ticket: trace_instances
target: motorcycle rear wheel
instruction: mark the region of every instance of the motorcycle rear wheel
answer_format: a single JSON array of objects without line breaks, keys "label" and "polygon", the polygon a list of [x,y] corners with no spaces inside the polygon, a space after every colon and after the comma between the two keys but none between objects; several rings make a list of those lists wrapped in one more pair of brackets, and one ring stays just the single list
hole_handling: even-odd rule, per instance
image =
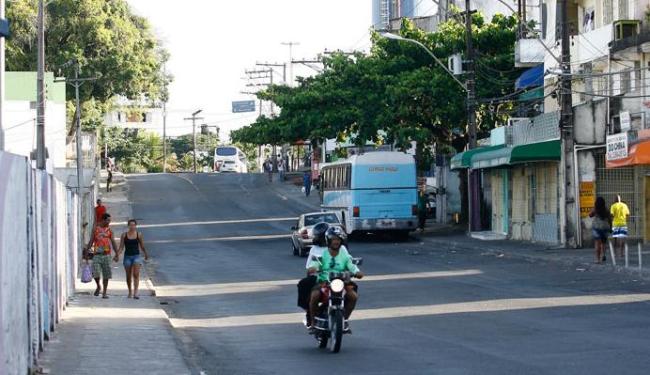
[{"label": "motorcycle rear wheel", "polygon": [[330,328],[331,336],[329,342],[328,349],[333,353],[337,353],[340,351],[343,334],[343,326],[344,322],[343,313],[340,309],[334,312],[332,319],[332,324]]}]

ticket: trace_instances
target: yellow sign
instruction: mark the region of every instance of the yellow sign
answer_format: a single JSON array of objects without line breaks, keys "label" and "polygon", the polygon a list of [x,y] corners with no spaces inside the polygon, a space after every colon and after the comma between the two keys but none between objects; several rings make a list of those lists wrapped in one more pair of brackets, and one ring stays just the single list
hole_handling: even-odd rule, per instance
[{"label": "yellow sign", "polygon": [[594,207],[595,203],[595,196],[596,194],[595,183],[592,181],[588,182],[580,182],[580,213],[582,218],[586,218]]}]

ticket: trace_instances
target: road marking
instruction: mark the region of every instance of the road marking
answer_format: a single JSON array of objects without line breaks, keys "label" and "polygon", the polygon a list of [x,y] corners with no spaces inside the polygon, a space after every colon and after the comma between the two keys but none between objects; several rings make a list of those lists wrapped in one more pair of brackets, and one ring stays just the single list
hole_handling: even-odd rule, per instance
[{"label": "road marking", "polygon": [[[295,286],[299,280],[291,279],[289,280],[278,280],[232,283],[202,284],[176,285],[162,286],[155,287],[157,296],[166,297],[183,297],[247,293],[266,292],[280,289],[287,285]],[[473,269],[468,270],[423,272],[394,274],[370,275],[363,277],[363,282],[374,281],[405,280],[467,276],[478,275],[484,273],[482,271]]]},{"label": "road marking", "polygon": [[282,199],[286,201],[287,200],[289,199],[285,196],[279,193],[276,194]]},{"label": "road marking", "polygon": [[277,239],[290,238],[292,234],[278,234],[276,235],[262,235],[244,236],[222,237],[191,238],[183,239],[154,240],[146,240],[147,243],[163,244],[172,243],[186,243],[201,242],[224,241],[239,241],[256,240]]},{"label": "road marking", "polygon": [[[223,220],[205,221],[183,222],[166,223],[156,224],[139,224],[137,228],[159,228],[168,227],[187,226],[204,225],[227,224],[252,223],[265,222],[273,222],[294,221],[299,219],[296,217],[281,217],[277,218],[268,218]],[[111,224],[115,225],[126,225],[128,222],[117,222]]]},{"label": "road marking", "polygon": [[[384,319],[474,313],[515,311],[554,308],[621,304],[645,302],[650,301],[650,294],[629,294],[625,295],[593,295],[560,297],[501,299],[491,300],[417,306],[410,306],[355,310],[351,320],[361,320]],[[191,319],[173,318],[169,320],[175,328],[227,328],[253,326],[287,324],[299,324],[305,313],[285,313],[277,314],[234,316],[221,318]]]}]

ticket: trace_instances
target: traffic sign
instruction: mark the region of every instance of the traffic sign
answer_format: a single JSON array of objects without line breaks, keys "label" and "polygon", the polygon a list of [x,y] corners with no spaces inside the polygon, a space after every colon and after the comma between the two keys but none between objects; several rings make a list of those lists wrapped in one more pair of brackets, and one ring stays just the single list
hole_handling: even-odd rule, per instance
[{"label": "traffic sign", "polygon": [[245,101],[233,101],[232,104],[232,112],[235,113],[251,112],[255,112],[256,105],[254,100],[247,100]]}]

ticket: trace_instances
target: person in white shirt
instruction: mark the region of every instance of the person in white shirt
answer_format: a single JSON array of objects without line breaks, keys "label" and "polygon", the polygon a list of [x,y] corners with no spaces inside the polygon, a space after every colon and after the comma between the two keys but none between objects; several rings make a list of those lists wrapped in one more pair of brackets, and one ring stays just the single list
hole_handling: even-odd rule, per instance
[{"label": "person in white shirt", "polygon": [[[327,249],[327,244],[325,235],[330,226],[330,225],[324,222],[322,222],[315,225],[312,230],[313,243],[306,261],[305,269],[309,270],[310,263],[312,263],[315,257],[320,258]],[[308,273],[306,277],[300,280],[297,286],[298,288],[298,301],[297,305],[305,310],[308,315],[309,309],[309,302],[312,289],[316,284],[317,280],[317,275]],[[340,252],[349,253],[345,245],[341,245]]]}]

